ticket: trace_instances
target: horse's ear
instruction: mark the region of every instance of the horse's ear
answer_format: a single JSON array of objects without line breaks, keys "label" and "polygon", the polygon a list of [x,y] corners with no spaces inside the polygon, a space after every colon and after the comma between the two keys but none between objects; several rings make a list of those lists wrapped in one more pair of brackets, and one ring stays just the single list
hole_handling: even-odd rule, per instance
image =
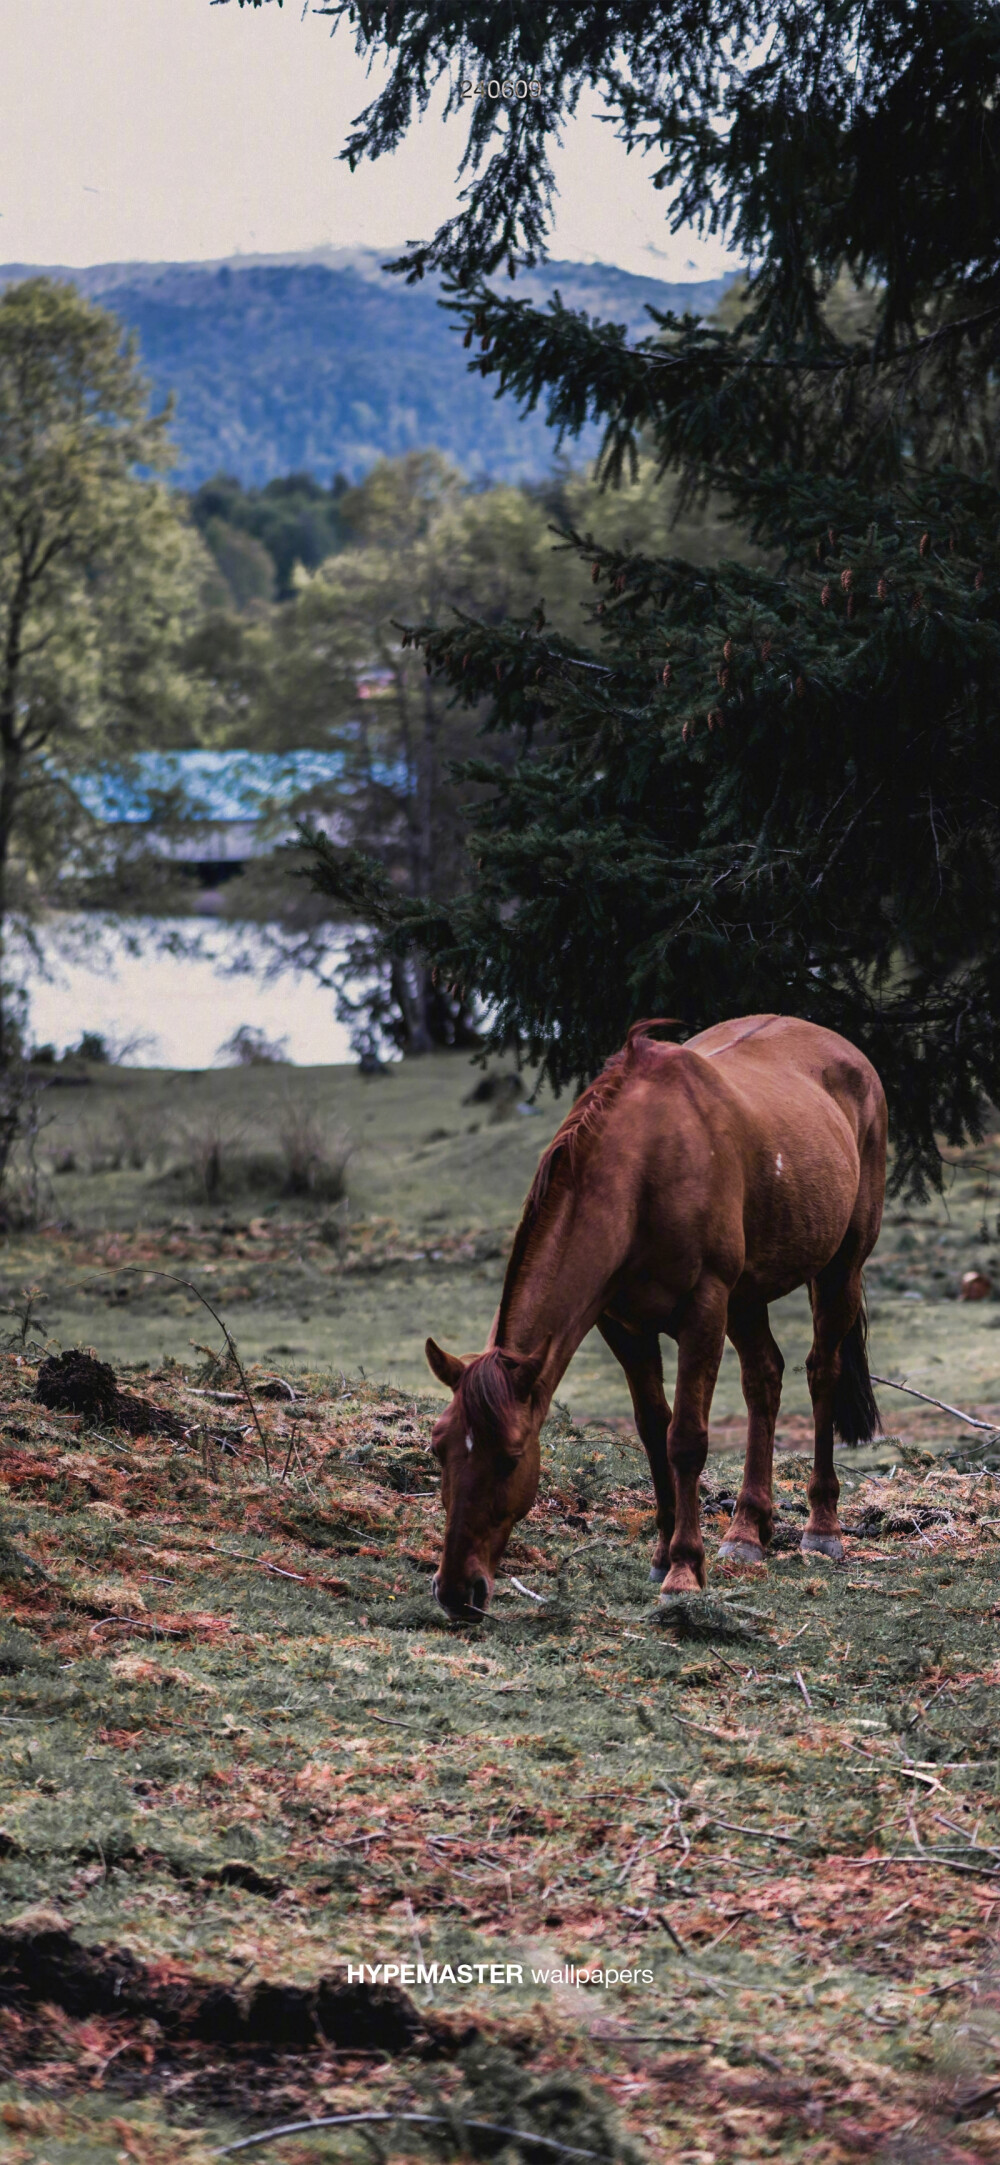
[{"label": "horse's ear", "polygon": [[432,1337],[428,1337],[425,1344],[425,1354],[429,1367],[436,1377],[448,1388],[453,1391],[457,1390],[465,1371],[466,1363],[438,1346]]},{"label": "horse's ear", "polygon": [[531,1397],[547,1361],[552,1343],[551,1335],[528,1356],[506,1356],[506,1365],[513,1389],[518,1399],[527,1400]]}]

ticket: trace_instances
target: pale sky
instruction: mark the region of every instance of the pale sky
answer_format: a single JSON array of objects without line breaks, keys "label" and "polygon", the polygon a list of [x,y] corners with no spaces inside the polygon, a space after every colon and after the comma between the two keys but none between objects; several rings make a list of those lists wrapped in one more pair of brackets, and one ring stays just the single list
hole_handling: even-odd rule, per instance
[{"label": "pale sky", "polygon": [[[210,0],[35,0],[32,6],[6,7],[0,49],[0,261],[77,266],[132,259],[183,260],[306,249],[325,244],[394,249],[407,239],[426,238],[453,212],[464,121],[428,116],[396,156],[350,172],[338,158],[349,124],[374,91],[348,36],[300,8],[299,0],[257,9],[210,5]],[[649,186],[650,163],[627,156],[598,116],[596,97],[584,96],[555,161],[560,194],[549,252],[555,257],[616,263],[627,270],[667,278],[715,277],[735,264],[717,242],[667,232],[665,200]]]}]

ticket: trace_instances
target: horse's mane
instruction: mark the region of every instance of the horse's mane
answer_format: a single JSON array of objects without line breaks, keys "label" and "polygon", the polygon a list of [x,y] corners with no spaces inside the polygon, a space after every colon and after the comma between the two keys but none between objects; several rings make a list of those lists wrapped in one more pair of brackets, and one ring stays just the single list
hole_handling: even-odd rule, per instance
[{"label": "horse's mane", "polygon": [[[496,1345],[502,1347],[511,1297],[532,1234],[538,1223],[556,1171],[565,1167],[573,1178],[581,1144],[593,1133],[616,1100],[642,1052],[654,1047],[648,1033],[654,1029],[680,1026],[671,1018],[644,1019],[631,1026],[623,1049],[610,1057],[594,1081],[583,1090],[540,1159],[515,1235],[505,1274],[496,1328]],[[682,1048],[667,1045],[655,1048],[661,1053],[674,1053]],[[501,1363],[496,1364],[498,1373],[502,1373]]]},{"label": "horse's mane", "polygon": [[501,1422],[514,1410],[516,1398],[508,1368],[498,1349],[494,1348],[469,1362],[458,1386],[458,1394],[467,1428],[472,1433],[481,1420],[486,1425],[497,1420]]}]

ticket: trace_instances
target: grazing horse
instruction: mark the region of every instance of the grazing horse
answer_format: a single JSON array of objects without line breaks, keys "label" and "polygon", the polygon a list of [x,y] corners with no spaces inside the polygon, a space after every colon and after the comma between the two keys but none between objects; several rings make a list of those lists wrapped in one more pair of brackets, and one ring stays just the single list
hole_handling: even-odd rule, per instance
[{"label": "grazing horse", "polygon": [[[868,1060],[840,1035],[799,1019],[769,1014],[726,1021],[678,1045],[653,1040],[654,1021],[635,1023],[623,1048],[578,1099],[541,1159],[514,1241],[488,1350],[465,1361],[426,1341],[430,1369],[455,1394],[433,1429],[432,1447],[441,1464],[446,1526],[434,1597],[456,1619],[485,1612],[512,1528],[533,1506],[540,1476],[540,1429],[560,1380],[584,1336],[596,1325],[624,1369],[655,1490],[658,1532],[650,1575],[667,1596],[705,1588],[705,1554],[699,1523],[698,1482],[707,1454],[710,1405],[727,1334],[739,1357],[749,1430],[743,1482],[721,1556],[761,1563],[773,1528],[772,1457],[784,1362],[769,1328],[768,1304],[806,1283],[810,1292],[814,1335],[806,1368],[815,1421],[815,1456],[802,1549],[842,1557],[833,1432],[849,1443],[868,1441],[881,1428],[867,1365],[862,1268],[878,1237],[884,1196],[887,1118],[883,1087]],[[659,1333],[677,1340],[678,1364],[673,1413],[664,1395]]]}]

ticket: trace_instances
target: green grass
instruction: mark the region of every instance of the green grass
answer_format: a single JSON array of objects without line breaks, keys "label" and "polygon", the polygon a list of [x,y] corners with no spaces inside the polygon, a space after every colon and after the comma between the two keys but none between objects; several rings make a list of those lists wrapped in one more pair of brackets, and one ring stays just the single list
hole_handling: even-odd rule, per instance
[{"label": "green grass", "polygon": [[[536,1116],[490,1124],[489,1109],[463,1103],[480,1076],[464,1056],[439,1055],[368,1083],[353,1069],[260,1069],[181,1074],[91,1069],[87,1084],[49,1092],[43,1155],[50,1168],[72,1153],[77,1170],[48,1174],[48,1222],[40,1234],[9,1236],[0,1268],[6,1301],[16,1305],[24,1284],[39,1283],[47,1298],[40,1311],[60,1344],[91,1343],[110,1360],[192,1360],[191,1343],[212,1335],[211,1321],[188,1290],[121,1271],[100,1281],[92,1273],[130,1262],[192,1278],[224,1312],[247,1355],[296,1371],[362,1372],[414,1391],[428,1385],[422,1349],[428,1331],[460,1351],[482,1346],[497,1304],[509,1240],[539,1154],[567,1107],[542,1092]],[[946,1194],[919,1211],[893,1206],[868,1274],[873,1366],[882,1374],[904,1374],[920,1389],[965,1403],[1000,1402],[1000,1306],[956,1300],[962,1271],[982,1267],[1000,1286],[1000,1155],[995,1144],[948,1167]],[[280,1137],[291,1112],[326,1133],[336,1159],[346,1138],[350,1148],[343,1201],[283,1194]],[[595,1333],[572,1362],[559,1396],[577,1416],[627,1416],[629,1403],[617,1365]],[[801,1291],[775,1306],[772,1320],[787,1361],[781,1434],[797,1443],[810,1410],[803,1367],[810,1334],[806,1297]],[[713,1409],[724,1442],[743,1413],[737,1362],[727,1348]],[[211,1206],[200,1191],[192,1159],[213,1135],[221,1141],[222,1190]],[[123,1132],[151,1154],[141,1169],[87,1172]]]},{"label": "green grass", "polygon": [[[1000,1852],[995,1713],[1000,1566],[996,1481],[935,1466],[847,1478],[848,1565],[837,1569],[797,1553],[806,1461],[782,1459],[776,1549],[766,1573],[713,1563],[709,1598],[658,1610],[644,1581],[653,1521],[642,1460],[614,1430],[552,1422],[540,1503],[513,1543],[490,1620],[476,1630],[451,1628],[430,1603],[427,1584],[441,1525],[424,1449],[432,1404],[374,1387],[336,1395],[314,1381],[298,1406],[263,1405],[274,1466],[296,1437],[288,1482],[267,1481],[238,1406],[195,1398],[174,1374],[151,1388],[204,1432],[182,1446],[80,1429],[31,1405],[29,1369],[4,1362],[5,1546],[0,1562],[0,1828],[0,2104],[28,2159],[109,2165],[125,2127],[139,2157],[194,2156],[248,2128],[338,2109],[420,2110],[443,2096],[467,2117],[509,2117],[616,2158],[630,2142],[651,2157],[814,2159],[818,2108],[833,2165],[919,2122],[922,2142],[960,2118],[958,2158],[991,2155],[973,2098],[995,2078],[1000,2032],[988,1969]],[[116,1948],[187,1990],[314,1989],[350,1961],[425,1961],[634,1968],[649,1980],[608,1990],[549,1983],[411,1992],[434,2048],[367,2060],[301,2039],[294,2050],[224,2050],[110,2006],[91,2015],[5,1987],[11,1949],[47,1928],[114,1967]],[[367,2154],[342,2134],[279,2154],[305,2158]],[[705,1493],[712,1554],[729,1513],[717,1481]],[[235,1465],[208,1438],[237,1437]],[[37,2140],[18,2117],[42,2104]],[[557,2070],[571,2088],[542,2106]]]},{"label": "green grass", "polygon": [[[184,1441],[93,1429],[35,1405],[32,1329],[0,1357],[0,2131],[14,2165],[201,2165],[217,2146],[255,2129],[350,2110],[450,2113],[456,2130],[331,2131],[260,2150],[281,2161],[498,2155],[476,2118],[522,2129],[503,2165],[537,2165],[530,2130],[618,2162],[658,2157],[690,2165],[1000,2159],[1000,2019],[993,1953],[1000,1877],[997,1618],[1000,1614],[1000,1493],[994,1473],[950,1467],[958,1424],[886,1392],[895,1433],[867,1453],[840,1453],[848,1560],[838,1568],[798,1554],[806,1478],[803,1302],[784,1302],[776,1330],[788,1357],[775,1546],[766,1571],[718,1563],[735,1475],[738,1389],[724,1366],[704,1506],[711,1572],[708,1598],[658,1609],[645,1579],[654,1529],[648,1479],[613,1363],[584,1347],[545,1429],[540,1500],[514,1538],[489,1619],[473,1630],[450,1626],[428,1598],[442,1517],[426,1440],[440,1396],[421,1365],[426,1330],[460,1347],[483,1343],[524,1189],[560,1108],[493,1126],[463,1101],[477,1077],[466,1061],[443,1057],[368,1086],[347,1070],[170,1077],[112,1072],[51,1094],[47,1154],[96,1157],[119,1114],[162,1144],[160,1161],[115,1172],[51,1172],[52,1213],[41,1230],[8,1236],[3,1265],[8,1305],[25,1316],[22,1286],[41,1286],[53,1336],[113,1358],[125,1382],[182,1417]],[[1000,1309],[956,1298],[964,1269],[996,1270],[996,1141],[949,1167],[946,1197],[915,1213],[894,1207],[869,1274],[874,1366],[969,1407],[1000,1402]],[[363,2055],[305,2017],[353,1961],[411,1961],[522,1964],[523,1984],[407,1988],[425,2030],[413,2046]],[[345,1198],[283,1195],[279,1127],[292,1106],[353,1139]],[[201,1286],[238,1335],[268,1439],[272,1478],[232,1377],[207,1352],[222,1336],[194,1295],[149,1274],[162,1268]],[[232,1141],[216,1205],[195,1193],[190,1136],[213,1124]],[[650,1971],[649,1981],[587,1988],[528,1976],[570,1964]],[[222,2003],[258,2040],[221,2042],[192,2011]],[[69,1971],[85,1956],[102,1987],[72,1995]],[[298,1399],[263,1396],[276,1370],[295,1381]]]}]

